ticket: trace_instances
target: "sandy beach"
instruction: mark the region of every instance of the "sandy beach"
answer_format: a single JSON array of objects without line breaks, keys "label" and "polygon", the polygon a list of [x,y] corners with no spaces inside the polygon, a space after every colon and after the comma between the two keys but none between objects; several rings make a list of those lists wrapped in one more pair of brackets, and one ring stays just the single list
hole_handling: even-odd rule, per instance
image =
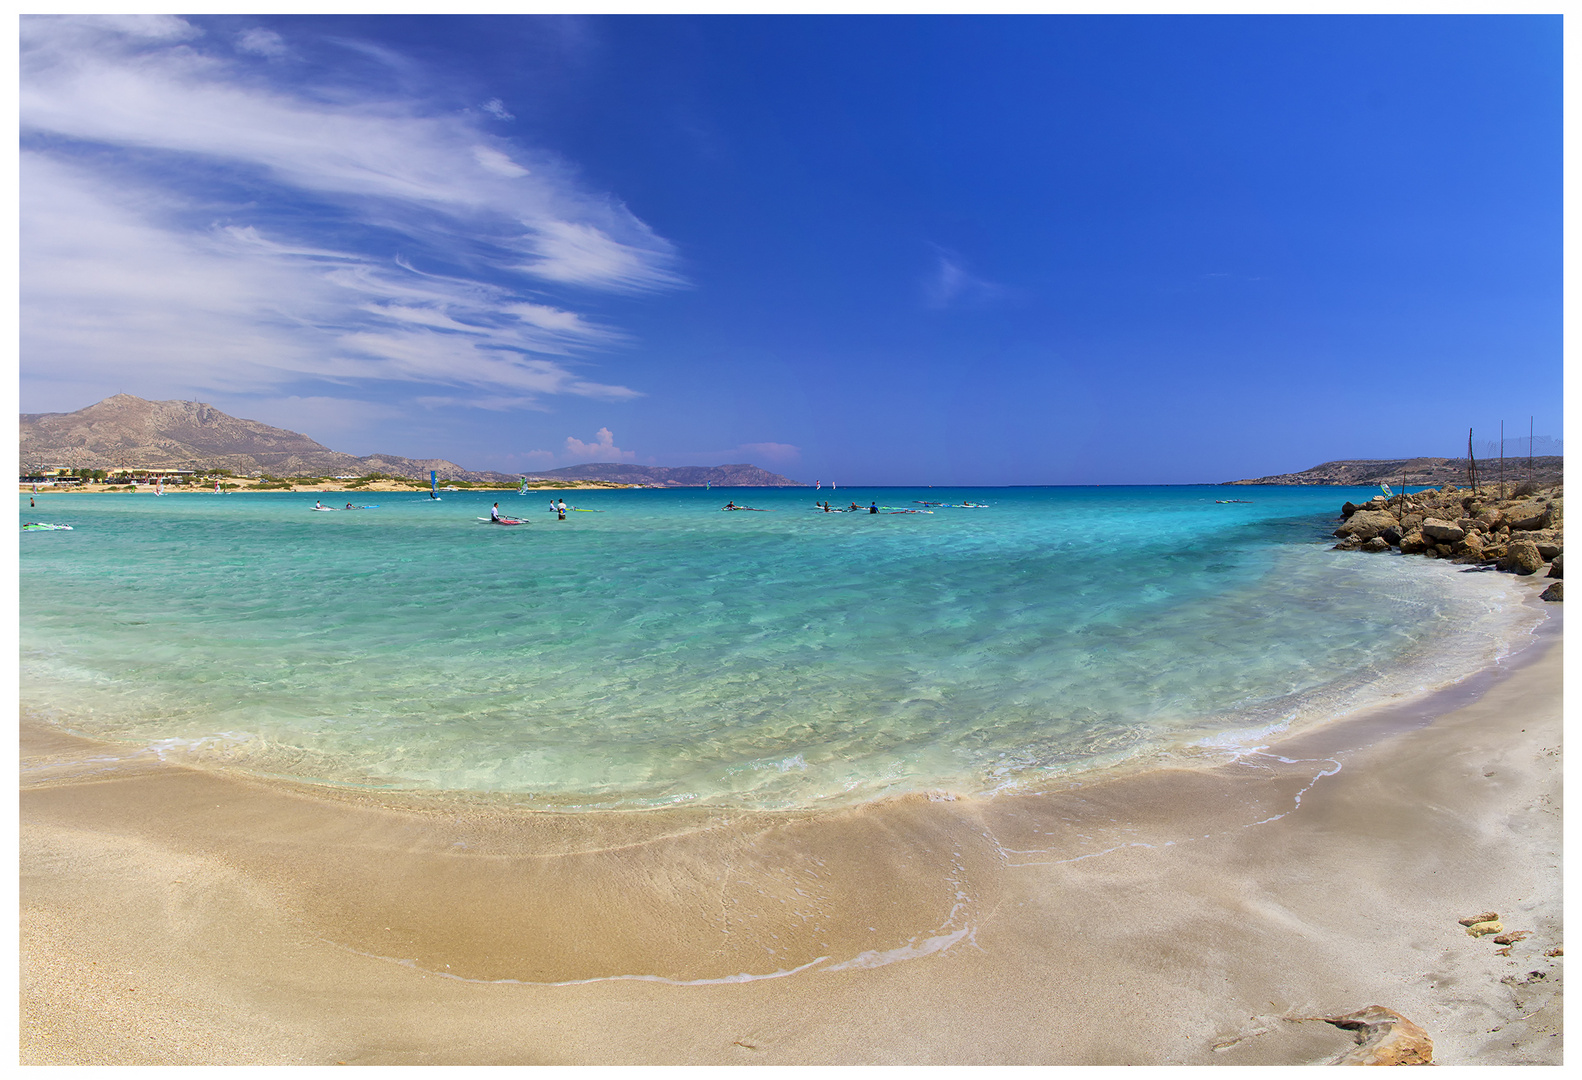
[{"label": "sandy beach", "polygon": [[[1229,765],[1152,771],[1034,795],[969,800],[938,793],[815,813],[680,811],[615,814],[529,814],[483,800],[407,800],[199,770],[63,733],[24,715],[21,738],[21,1063],[26,1064],[1290,1064],[1326,1062],[1352,1047],[1352,1035],[1315,1018],[1382,1004],[1425,1028],[1439,1064],[1560,1063],[1561,1054],[1561,900],[1561,609],[1552,603],[1535,643],[1500,666],[1440,693],[1327,725]],[[1457,920],[1487,910],[1529,936],[1508,948],[1468,935]]]}]

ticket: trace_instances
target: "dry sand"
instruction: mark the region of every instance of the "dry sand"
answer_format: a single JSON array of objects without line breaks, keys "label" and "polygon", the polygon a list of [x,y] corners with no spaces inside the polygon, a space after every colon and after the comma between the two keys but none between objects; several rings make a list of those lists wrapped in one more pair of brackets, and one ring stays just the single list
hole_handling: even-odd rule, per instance
[{"label": "dry sand", "polygon": [[[853,1064],[1300,1063],[1326,1061],[1350,1047],[1350,1036],[1312,1018],[1384,1004],[1428,1029],[1440,1064],[1560,1063],[1561,933],[1561,616],[1555,604],[1537,643],[1500,668],[1434,697],[1333,724],[1231,766],[1156,771],[1048,793],[988,800],[905,798],[815,814],[688,812],[565,815],[518,813],[483,802],[408,803],[176,766],[23,719],[21,814],[21,1061],[25,1064],[480,1064],[573,1063]],[[1470,938],[1456,920],[1491,908],[1528,937],[1502,956],[1490,938]],[[718,981],[808,966],[783,977]]]}]

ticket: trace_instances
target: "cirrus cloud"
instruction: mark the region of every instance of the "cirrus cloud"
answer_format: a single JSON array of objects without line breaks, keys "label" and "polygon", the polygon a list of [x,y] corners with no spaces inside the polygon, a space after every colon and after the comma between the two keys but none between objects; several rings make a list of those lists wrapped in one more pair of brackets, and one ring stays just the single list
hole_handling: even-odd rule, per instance
[{"label": "cirrus cloud", "polygon": [[[308,384],[413,383],[475,390],[523,401],[564,394],[611,400],[635,398],[637,391],[586,374],[587,354],[624,343],[625,336],[579,306],[591,293],[632,294],[685,286],[674,247],[611,195],[587,189],[565,162],[492,133],[476,110],[445,110],[411,93],[362,90],[307,66],[281,34],[256,26],[220,41],[199,24],[171,16],[27,17],[21,19],[22,375],[25,392],[57,380],[122,388],[135,371],[144,392],[326,390]],[[293,56],[291,82],[266,62]],[[494,100],[486,114],[509,118]]]}]

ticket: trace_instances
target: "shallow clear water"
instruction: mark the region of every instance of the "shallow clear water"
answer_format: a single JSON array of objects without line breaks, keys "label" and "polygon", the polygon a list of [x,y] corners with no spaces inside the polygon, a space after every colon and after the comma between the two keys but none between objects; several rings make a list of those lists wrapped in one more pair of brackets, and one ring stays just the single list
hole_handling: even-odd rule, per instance
[{"label": "shallow clear water", "polygon": [[[1228,746],[1460,676],[1500,654],[1537,619],[1506,582],[1431,561],[1328,551],[1338,504],[1372,490],[1175,488],[845,489],[818,497],[914,508],[918,499],[991,504],[919,514],[815,513],[809,489],[568,492],[567,502],[604,511],[554,519],[546,493],[324,496],[325,503],[379,502],[377,510],[314,514],[312,494],[51,495],[21,519],[72,523],[74,530],[21,535],[21,667],[23,708],[79,730],[272,773],[330,782],[431,790],[506,792],[530,806],[633,807],[695,802],[764,807],[802,806],[904,790],[990,791],[1195,746]],[[493,501],[532,524],[507,529],[477,522]],[[773,512],[719,513],[726,497]]]}]

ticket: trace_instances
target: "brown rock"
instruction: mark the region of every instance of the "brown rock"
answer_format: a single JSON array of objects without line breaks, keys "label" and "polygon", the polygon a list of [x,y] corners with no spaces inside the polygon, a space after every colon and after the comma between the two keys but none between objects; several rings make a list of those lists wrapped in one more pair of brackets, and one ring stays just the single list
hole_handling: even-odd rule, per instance
[{"label": "brown rock", "polygon": [[1477,915],[1458,919],[1459,924],[1465,926],[1470,926],[1480,923],[1498,920],[1500,916],[1497,912],[1491,911],[1486,911]]},{"label": "brown rock", "polygon": [[1563,956],[1563,948],[1557,947],[1546,951],[1544,955],[1547,957],[1558,957]]},{"label": "brown rock", "polygon": [[1494,943],[1501,945],[1511,945],[1520,941],[1530,936],[1530,931],[1521,930],[1519,931],[1510,931],[1499,935],[1494,938]]},{"label": "brown rock", "polygon": [[1563,581],[1555,581],[1546,588],[1540,595],[1540,600],[1555,602],[1563,602]]},{"label": "brown rock", "polygon": [[1563,558],[1563,553],[1556,555],[1552,560],[1548,577],[1558,579],[1563,578],[1562,566]]},{"label": "brown rock", "polygon": [[1498,529],[1504,521],[1504,513],[1498,508],[1492,507],[1485,510],[1479,515],[1479,519],[1487,530],[1492,531]]},{"label": "brown rock", "polygon": [[1509,508],[1506,512],[1506,521],[1513,531],[1531,531],[1547,528],[1552,520],[1549,507],[1543,503],[1527,502]]},{"label": "brown rock", "polygon": [[1340,537],[1355,536],[1359,541],[1367,541],[1381,534],[1386,528],[1399,526],[1399,522],[1393,514],[1383,510],[1358,509],[1345,523],[1335,530],[1333,535]]},{"label": "brown rock", "polygon": [[1462,541],[1454,546],[1456,553],[1473,561],[1481,561],[1484,548],[1484,541],[1479,533],[1468,533]]},{"label": "brown rock", "polygon": [[1384,535],[1379,535],[1362,543],[1359,550],[1370,553],[1381,553],[1391,551],[1391,545]]},{"label": "brown rock", "polygon": [[1436,518],[1427,518],[1422,525],[1422,531],[1425,538],[1436,544],[1453,544],[1462,540],[1466,532],[1458,525],[1448,521]]},{"label": "brown rock", "polygon": [[1427,545],[1420,529],[1412,529],[1402,536],[1399,545],[1403,554],[1411,554],[1423,552]]},{"label": "brown rock", "polygon": [[1337,1027],[1355,1032],[1358,1045],[1331,1063],[1337,1065],[1426,1065],[1432,1063],[1432,1043],[1424,1029],[1393,1010],[1376,1004],[1352,1013],[1320,1019]]},{"label": "brown rock", "polygon": [[1500,569],[1524,575],[1531,575],[1543,567],[1543,561],[1536,544],[1529,540],[1519,539],[1508,543],[1504,557],[1498,563]]},{"label": "brown rock", "polygon": [[1489,921],[1478,922],[1467,926],[1466,933],[1470,936],[1479,937],[1503,933],[1504,929],[1503,924],[1497,919]]},{"label": "brown rock", "polygon": [[1361,546],[1361,542],[1356,536],[1346,536],[1333,546],[1332,550],[1343,551],[1349,551],[1358,550]]},{"label": "brown rock", "polygon": [[1405,514],[1401,519],[1400,527],[1403,533],[1408,533],[1415,529],[1419,529],[1424,519],[1424,515],[1420,512],[1414,510]]}]

